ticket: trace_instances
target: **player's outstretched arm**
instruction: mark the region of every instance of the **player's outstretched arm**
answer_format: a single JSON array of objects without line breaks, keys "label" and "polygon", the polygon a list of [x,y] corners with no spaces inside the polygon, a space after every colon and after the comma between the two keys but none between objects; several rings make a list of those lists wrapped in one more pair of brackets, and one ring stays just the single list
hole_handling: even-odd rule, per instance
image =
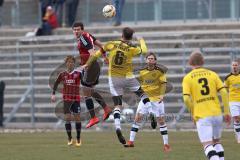
[{"label": "player's outstretched arm", "polygon": [[85,65],[82,66],[85,68],[91,65],[93,61],[97,60],[102,54],[100,50],[97,51],[97,52],[90,54],[90,56],[88,60]]},{"label": "player's outstretched arm", "polygon": [[144,39],[142,38],[138,38],[138,40],[140,45],[141,51],[142,49],[142,54],[146,54],[148,50]]}]

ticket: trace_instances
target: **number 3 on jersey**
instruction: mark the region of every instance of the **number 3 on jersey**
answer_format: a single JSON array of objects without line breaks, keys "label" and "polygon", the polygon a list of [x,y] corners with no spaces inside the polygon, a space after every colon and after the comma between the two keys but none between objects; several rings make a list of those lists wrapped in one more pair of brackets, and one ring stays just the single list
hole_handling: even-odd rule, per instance
[{"label": "number 3 on jersey", "polygon": [[205,78],[200,78],[199,80],[198,78],[198,83],[202,85],[202,90],[200,90],[201,94],[204,95],[208,95],[210,93],[210,89],[208,85],[208,80]]},{"label": "number 3 on jersey", "polygon": [[114,63],[117,65],[122,65],[124,61],[124,53],[120,51],[117,51],[117,52],[114,59]]}]

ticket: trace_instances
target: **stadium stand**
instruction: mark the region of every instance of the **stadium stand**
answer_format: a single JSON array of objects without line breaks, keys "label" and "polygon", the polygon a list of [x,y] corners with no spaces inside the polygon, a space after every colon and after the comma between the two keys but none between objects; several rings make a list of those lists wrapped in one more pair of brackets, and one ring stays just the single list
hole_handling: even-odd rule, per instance
[{"label": "stadium stand", "polygon": [[[49,75],[57,66],[63,62],[63,58],[68,54],[78,54],[74,45],[74,39],[70,28],[62,28],[55,31],[53,36],[35,37],[28,38],[24,37],[25,33],[32,29],[27,28],[25,29],[0,29],[0,69],[1,79],[6,83],[4,113],[4,118],[8,117],[13,107],[20,99],[28,87],[30,83],[29,53],[33,52],[34,72],[35,106],[35,118],[36,126],[41,127],[52,127],[57,121],[54,111],[54,105],[50,103],[50,95],[51,91],[48,85],[49,81]],[[158,56],[158,62],[168,67],[168,80],[174,85],[174,90],[165,97],[166,112],[169,113],[177,114],[182,107],[181,86],[182,77],[189,69],[186,64],[187,62],[186,56],[194,49],[199,48],[205,52],[206,60],[206,67],[212,69],[220,74],[222,78],[230,71],[229,65],[232,57],[239,53],[240,33],[239,31],[240,23],[234,22],[224,23],[214,23],[160,24],[131,26],[136,30],[136,34],[145,38],[150,51],[156,52]],[[31,106],[30,95],[22,105],[14,116],[10,123],[5,127],[16,127],[20,124],[28,124],[31,120]],[[103,42],[113,39],[119,38],[122,27],[115,28],[103,26],[104,27],[87,27],[86,30],[92,33]],[[102,90],[108,90],[106,71],[106,66],[104,66],[100,80],[100,85],[97,87]],[[134,62],[141,65],[142,59],[137,57]]]}]

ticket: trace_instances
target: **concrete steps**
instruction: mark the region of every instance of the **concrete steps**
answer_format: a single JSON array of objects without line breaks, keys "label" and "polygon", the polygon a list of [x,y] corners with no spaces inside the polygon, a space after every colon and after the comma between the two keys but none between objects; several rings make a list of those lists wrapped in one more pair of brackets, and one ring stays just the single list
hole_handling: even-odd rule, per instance
[{"label": "concrete steps", "polygon": [[[165,98],[166,112],[176,114],[182,106],[181,82],[184,75],[183,71],[189,72],[190,67],[182,68],[187,62],[187,58],[191,51],[200,47],[204,50],[206,67],[218,72],[222,78],[226,76],[230,70],[229,66],[231,58],[231,52],[239,52],[240,32],[237,30],[240,24],[234,24],[230,26],[221,26],[216,23],[200,28],[196,25],[192,25],[192,29],[187,25],[174,26],[169,25],[171,30],[166,29],[164,25],[148,26],[150,27],[143,26],[135,27],[139,36],[143,36],[146,40],[150,51],[157,53],[158,57],[158,62],[168,67],[167,79],[174,87],[173,91],[167,94]],[[19,100],[28,87],[30,82],[29,73],[29,52],[34,52],[33,56],[34,64],[34,79],[36,120],[39,124],[41,122],[48,123],[55,123],[57,120],[54,111],[54,106],[50,101],[51,90],[49,87],[49,76],[56,68],[62,64],[65,56],[71,54],[79,55],[74,49],[74,39],[71,33],[71,29],[59,29],[54,33],[59,35],[47,37],[39,37],[31,39],[25,39],[20,34],[15,36],[11,35],[7,37],[4,43],[4,38],[0,37],[0,69],[1,79],[6,83],[4,112],[4,117],[7,117],[12,108]],[[114,39],[120,36],[121,27],[114,28],[108,27],[96,28],[87,28],[94,33],[104,42],[111,39]],[[12,122],[22,123],[29,122],[31,117],[30,110],[31,106],[29,97],[20,108]],[[109,94],[104,92],[109,92],[109,87],[107,83],[107,66],[103,65],[99,85],[95,88],[99,91],[102,92],[108,103],[113,104]],[[142,58],[134,58],[134,66],[140,68]],[[232,44],[232,33],[235,33],[234,37],[236,41]],[[16,41],[18,41],[20,48],[16,50]],[[131,97],[126,96],[124,100],[128,101]],[[57,94],[57,98],[61,100],[61,94]],[[235,47],[229,50],[230,45]],[[16,51],[20,51],[17,55]]]},{"label": "concrete steps", "polygon": [[[122,26],[117,27],[113,27],[108,25],[107,26],[103,24],[98,24],[94,26],[87,26],[85,27],[86,31],[88,31],[94,34],[99,33],[113,33],[117,32],[121,33],[122,28],[126,26],[130,26],[131,27],[137,32],[141,32],[162,31],[187,31],[202,30],[206,31],[211,30],[238,30],[240,26],[240,23],[236,21],[232,21],[232,22],[228,21],[222,22],[206,22],[202,21],[204,22],[196,22],[182,23],[176,22],[160,24],[154,23],[149,23],[137,25],[129,23]],[[0,37],[8,37],[10,36],[15,37],[24,36],[27,32],[32,31],[33,31],[33,28],[27,27],[24,27],[20,28],[0,28]],[[57,35],[68,35],[72,34],[72,32],[71,28],[59,28],[55,30],[54,29],[54,34]]]}]

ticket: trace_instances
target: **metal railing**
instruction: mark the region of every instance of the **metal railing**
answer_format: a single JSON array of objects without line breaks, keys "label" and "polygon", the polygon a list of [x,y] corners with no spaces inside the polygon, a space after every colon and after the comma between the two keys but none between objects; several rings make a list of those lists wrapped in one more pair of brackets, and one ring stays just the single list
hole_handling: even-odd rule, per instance
[{"label": "metal railing", "polygon": [[[29,65],[30,73],[30,81],[28,89],[26,91],[20,99],[14,106],[8,117],[6,119],[4,123],[5,125],[9,123],[16,113],[17,111],[29,95],[31,95],[31,121],[33,128],[35,125],[35,117],[34,112],[35,114],[34,89],[34,78],[33,74],[34,70],[33,54],[32,52],[29,56],[29,61],[30,67]],[[179,68],[181,67],[182,69],[182,73],[177,73],[180,74],[185,74],[187,69],[187,62],[189,53],[195,48],[193,48],[188,46],[187,41],[188,39],[185,38],[186,35],[182,34],[173,34],[172,36],[181,41],[181,46],[178,48],[170,48],[150,49],[159,54],[181,53],[182,59],[178,59],[180,63]],[[236,58],[240,56],[240,48],[236,43],[236,39],[239,38],[239,33],[232,33],[230,37],[231,41],[230,40],[231,46],[232,47],[204,47],[199,49],[206,54],[209,52],[215,52],[213,53],[223,52],[230,53],[229,55],[229,59],[231,60]],[[20,57],[24,55],[25,54],[19,53],[20,48],[16,48],[16,61],[17,73],[20,73]],[[179,119],[180,119],[181,115],[185,113],[185,109],[183,103],[182,106],[176,118],[176,124]],[[178,103],[181,104],[182,100],[177,100]],[[55,127],[57,127],[57,126],[62,123],[59,122]],[[21,47],[21,44],[18,44],[17,47]],[[0,56],[4,56],[3,54],[0,54]],[[71,51],[68,53],[72,53],[72,49]],[[13,56],[8,54],[7,56]],[[143,62],[144,58],[143,60],[142,58],[142,64]],[[229,66],[229,70],[230,72],[230,68]],[[179,93],[179,89],[177,92]],[[37,52],[35,55],[36,56]]]},{"label": "metal railing", "polygon": [[[31,124],[33,129],[35,126],[35,106],[34,89],[34,70],[33,53],[30,53],[29,56],[29,60],[30,78],[30,82],[29,86],[17,103],[13,106],[13,108],[6,119],[4,120],[3,124],[6,126],[14,117],[16,113],[21,106],[28,97],[30,94],[31,110]],[[2,53],[1,56],[3,56]],[[17,56],[19,56],[18,54]]]},{"label": "metal railing", "polygon": [[[123,10],[123,22],[135,23],[136,24],[142,22],[150,22],[162,23],[166,21],[176,20],[184,23],[191,20],[198,21],[204,21],[202,20],[212,21],[223,20],[223,19],[232,21],[239,20],[240,12],[240,0],[126,0]],[[23,25],[36,25],[41,23],[41,14],[39,1],[25,0],[12,0],[5,2],[2,13],[5,16],[2,16],[3,25],[11,25],[15,27]],[[112,19],[107,19],[102,16],[102,9],[104,5],[111,2],[111,0],[107,1],[87,0],[83,0],[79,5],[76,20],[82,21],[88,25],[93,25],[97,23],[111,23]],[[63,11],[63,26],[65,23],[66,17],[65,8]]]}]

